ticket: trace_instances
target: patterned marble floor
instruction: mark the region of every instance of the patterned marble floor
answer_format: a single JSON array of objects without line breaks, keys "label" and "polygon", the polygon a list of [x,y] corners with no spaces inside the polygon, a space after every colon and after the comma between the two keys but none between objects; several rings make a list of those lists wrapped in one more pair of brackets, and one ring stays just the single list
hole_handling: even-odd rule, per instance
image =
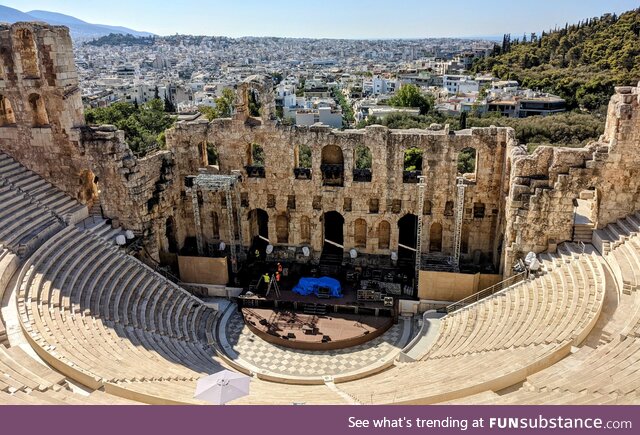
[{"label": "patterned marble floor", "polygon": [[[346,349],[319,351],[296,350],[279,346],[266,342],[253,333],[244,323],[241,315],[235,309],[224,326],[227,341],[231,349],[228,356],[238,361],[246,361],[254,366],[280,375],[300,377],[313,377],[332,376],[354,372],[381,364],[381,358],[395,356],[400,350],[411,338],[409,331],[403,335],[403,330],[405,323],[401,320],[398,324],[394,325],[382,335],[366,343]],[[407,327],[411,328],[411,322],[406,322]]]}]

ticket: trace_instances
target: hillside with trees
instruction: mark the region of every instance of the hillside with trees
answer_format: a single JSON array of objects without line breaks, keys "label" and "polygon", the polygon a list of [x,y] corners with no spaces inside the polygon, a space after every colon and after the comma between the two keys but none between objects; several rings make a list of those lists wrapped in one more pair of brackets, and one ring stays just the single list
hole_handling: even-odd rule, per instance
[{"label": "hillside with trees", "polygon": [[640,8],[619,15],[606,14],[598,18],[591,18],[572,25],[567,24],[562,28],[512,39],[510,35],[504,35],[502,44],[494,47],[493,53],[490,57],[477,61],[472,68],[472,72],[489,72],[500,78],[518,80],[525,87],[557,94],[566,100],[568,109],[580,109],[592,111],[601,110],[607,104],[615,86],[626,85],[636,85],[640,79]]}]

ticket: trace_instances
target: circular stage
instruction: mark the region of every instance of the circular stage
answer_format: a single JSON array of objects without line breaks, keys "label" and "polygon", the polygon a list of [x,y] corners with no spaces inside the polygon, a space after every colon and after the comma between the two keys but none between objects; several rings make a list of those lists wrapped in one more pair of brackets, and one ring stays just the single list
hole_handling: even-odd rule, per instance
[{"label": "circular stage", "polygon": [[319,315],[307,314],[286,310],[266,308],[245,308],[241,309],[244,320],[251,331],[265,341],[285,347],[304,350],[322,350],[341,349],[362,344],[383,334],[393,325],[392,317],[386,317],[352,314],[338,314],[330,313]]}]

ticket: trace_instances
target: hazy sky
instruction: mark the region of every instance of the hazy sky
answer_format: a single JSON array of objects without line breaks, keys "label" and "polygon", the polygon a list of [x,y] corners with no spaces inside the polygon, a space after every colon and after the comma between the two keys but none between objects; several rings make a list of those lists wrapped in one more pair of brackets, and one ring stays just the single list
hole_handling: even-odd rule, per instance
[{"label": "hazy sky", "polygon": [[537,32],[608,12],[619,13],[640,6],[639,0],[441,0],[318,0],[314,1],[264,0],[171,0],[0,0],[0,4],[24,11],[39,9],[68,14],[92,23],[119,25],[163,35],[178,33],[233,36],[274,36],[330,38],[405,38],[455,36],[501,35],[505,33],[520,35],[524,32]]}]

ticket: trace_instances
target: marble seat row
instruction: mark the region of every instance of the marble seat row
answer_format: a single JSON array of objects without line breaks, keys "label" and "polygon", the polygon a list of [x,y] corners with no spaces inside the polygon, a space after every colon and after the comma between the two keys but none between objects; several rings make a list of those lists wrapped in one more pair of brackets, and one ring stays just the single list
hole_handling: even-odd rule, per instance
[{"label": "marble seat row", "polygon": [[98,391],[88,394],[78,394],[68,388],[67,380],[64,376],[32,358],[19,346],[8,348],[0,344],[0,404],[133,404],[134,402]]},{"label": "marble seat row", "polygon": [[21,273],[18,295],[18,306],[23,328],[37,349],[62,367],[69,367],[88,383],[99,385],[104,382],[194,379],[222,368],[210,346],[202,338],[206,335],[204,330],[210,317],[215,316],[216,312],[206,307],[201,301],[162,277],[137,260],[127,255],[101,237],[107,230],[101,227],[92,231],[68,227],[53,237],[29,258]]},{"label": "marble seat row", "polygon": [[603,271],[594,248],[588,246],[583,254],[576,245],[567,244],[560,247],[558,252],[543,259],[545,273],[453,313],[443,318],[438,339],[427,354],[428,358],[447,357],[485,351],[514,348],[539,344],[564,342],[569,339],[576,345],[584,339],[597,319],[602,307],[604,296],[604,286]]},{"label": "marble seat row", "polygon": [[37,174],[31,171],[5,153],[0,152],[0,183],[4,186],[8,188],[14,193],[21,193],[29,198],[32,203],[37,205],[43,210],[50,211],[62,220],[75,223],[88,215],[88,211],[86,207],[48,182],[43,178]]}]

